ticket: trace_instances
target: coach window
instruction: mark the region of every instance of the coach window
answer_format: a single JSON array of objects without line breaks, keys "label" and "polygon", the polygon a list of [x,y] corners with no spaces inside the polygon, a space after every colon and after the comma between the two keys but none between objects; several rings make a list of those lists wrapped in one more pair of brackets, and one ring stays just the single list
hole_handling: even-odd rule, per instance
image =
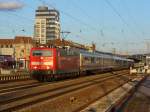
[{"label": "coach window", "polygon": [[108,63],[108,58],[106,58],[105,60],[105,64],[107,67]]},{"label": "coach window", "polygon": [[101,58],[99,56],[98,61],[99,65],[101,62]]},{"label": "coach window", "polygon": [[100,63],[99,62],[99,58],[95,58],[96,64]]},{"label": "coach window", "polygon": [[71,51],[70,50],[66,50],[67,54],[67,56],[70,56],[71,55]]},{"label": "coach window", "polygon": [[123,61],[123,65],[125,65],[126,67],[127,63],[126,61],[125,61]]},{"label": "coach window", "polygon": [[87,57],[85,57],[84,56],[83,61],[85,64],[89,64],[90,63],[90,59]]},{"label": "coach window", "polygon": [[106,65],[106,58],[103,58],[103,65]]},{"label": "coach window", "polygon": [[66,52],[67,52],[67,56],[72,56],[73,55],[73,51],[67,49]]},{"label": "coach window", "polygon": [[111,59],[110,58],[106,59],[108,60],[107,64],[110,65],[111,65],[110,62],[111,64]]},{"label": "coach window", "polygon": [[95,58],[93,57],[91,57],[91,63],[95,63]]},{"label": "coach window", "polygon": [[60,56],[66,56],[66,51],[62,50],[60,53]]}]

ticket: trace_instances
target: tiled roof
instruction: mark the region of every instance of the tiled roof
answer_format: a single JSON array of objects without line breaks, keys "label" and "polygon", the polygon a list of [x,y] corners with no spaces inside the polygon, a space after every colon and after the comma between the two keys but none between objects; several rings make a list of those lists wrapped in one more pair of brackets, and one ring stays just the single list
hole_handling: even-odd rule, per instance
[{"label": "tiled roof", "polygon": [[1,45],[3,44],[7,45],[5,44],[14,44],[14,39],[0,39],[0,43]]},{"label": "tiled roof", "polygon": [[33,42],[32,37],[19,36],[16,36],[14,40],[16,44],[17,43],[32,43]]},{"label": "tiled roof", "polygon": [[11,44],[24,43],[33,43],[32,37],[18,36],[17,36],[13,39],[0,39],[0,43],[1,45],[3,44],[7,45],[5,44]]}]

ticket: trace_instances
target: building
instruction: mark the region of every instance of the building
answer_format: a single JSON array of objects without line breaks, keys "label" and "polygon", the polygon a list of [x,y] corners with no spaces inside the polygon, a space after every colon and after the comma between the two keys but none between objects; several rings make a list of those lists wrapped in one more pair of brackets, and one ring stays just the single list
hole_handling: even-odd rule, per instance
[{"label": "building", "polygon": [[57,10],[53,9],[48,9],[48,7],[44,6],[40,6],[36,11],[35,21],[34,30],[34,40],[35,40],[40,43],[42,44],[46,44],[47,40],[59,39],[60,37],[60,24],[59,20],[60,20],[59,16],[59,12]]},{"label": "building", "polygon": [[0,55],[9,55],[14,56],[14,40],[12,39],[0,39]]},{"label": "building", "polygon": [[10,55],[15,58],[16,62],[18,62],[19,65],[17,65],[23,68],[28,68],[29,57],[30,53],[30,49],[31,49],[33,45],[33,41],[31,37],[19,36],[17,36],[13,39],[0,39],[0,55]]}]

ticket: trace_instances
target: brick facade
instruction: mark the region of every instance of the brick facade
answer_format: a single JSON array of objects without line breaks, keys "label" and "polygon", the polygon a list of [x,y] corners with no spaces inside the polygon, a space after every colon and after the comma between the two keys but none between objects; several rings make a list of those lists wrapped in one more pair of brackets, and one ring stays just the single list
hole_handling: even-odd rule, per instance
[{"label": "brick facade", "polygon": [[15,58],[16,61],[24,60],[27,61],[25,62],[26,64],[25,65],[27,68],[27,63],[26,62],[28,62],[29,62],[30,49],[33,47],[33,42],[32,37],[18,36],[17,36],[13,39],[0,39],[0,55],[10,55]]}]

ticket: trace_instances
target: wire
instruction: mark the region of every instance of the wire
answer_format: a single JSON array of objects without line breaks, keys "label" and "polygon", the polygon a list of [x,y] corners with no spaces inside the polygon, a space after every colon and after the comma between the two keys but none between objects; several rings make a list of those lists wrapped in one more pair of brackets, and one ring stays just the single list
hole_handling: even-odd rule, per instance
[{"label": "wire", "polygon": [[82,8],[75,2],[73,0],[69,1],[72,2],[73,6],[78,8],[84,15],[88,17],[87,19],[95,20],[96,19],[91,16]]},{"label": "wire", "polygon": [[129,28],[131,32],[135,35],[136,35],[136,37],[140,36],[138,35],[137,34],[130,26],[126,21],[117,10],[111,3],[109,0],[104,0],[110,7],[121,20],[128,28],[128,30]]},{"label": "wire", "polygon": [[[81,11],[79,12],[82,12],[87,18],[88,19],[94,21],[96,21],[96,19],[88,14],[88,13],[75,2],[72,0],[71,1],[72,3],[74,7],[75,7]],[[103,28],[99,28],[101,29],[99,30],[95,28],[92,30],[96,30],[96,31],[99,37],[99,33],[100,34],[102,38],[103,37],[105,36],[103,30]],[[98,22],[98,24],[94,24],[100,26],[102,27],[102,24],[101,26]],[[92,26],[91,25],[91,27],[92,27]],[[99,39],[100,38],[98,38],[98,39]]]},{"label": "wire", "polygon": [[[96,28],[91,25],[90,25],[86,23],[80,19],[79,19],[76,17],[75,17],[68,13],[61,10],[59,10],[61,13],[75,21],[83,25],[88,27],[92,30],[98,32],[96,31],[97,29]],[[51,8],[56,9],[58,8],[56,8],[51,4],[48,2],[47,4],[47,2],[43,0],[38,0],[42,3],[44,4],[42,5],[49,5]]]},{"label": "wire", "polygon": [[[126,9],[128,15],[130,19],[131,21],[132,19],[132,23],[136,26],[135,27],[140,28],[142,27],[138,24],[137,23],[134,16],[133,17],[133,13],[132,15],[131,12],[129,8],[126,3],[125,1],[123,4],[123,5]],[[142,36],[144,33],[141,29],[137,31],[140,32],[141,32]],[[122,0],[121,1],[122,3]]]},{"label": "wire", "polygon": [[110,0],[104,0],[112,9],[116,14],[118,17],[119,15],[119,17],[124,24],[128,27],[130,26],[128,24],[121,15],[116,9],[109,1]]},{"label": "wire", "polygon": [[6,13],[9,13],[11,15],[16,16],[16,17],[24,19],[24,20],[33,22],[34,20],[26,17],[26,16],[19,15],[13,12],[14,13],[8,12]]}]

